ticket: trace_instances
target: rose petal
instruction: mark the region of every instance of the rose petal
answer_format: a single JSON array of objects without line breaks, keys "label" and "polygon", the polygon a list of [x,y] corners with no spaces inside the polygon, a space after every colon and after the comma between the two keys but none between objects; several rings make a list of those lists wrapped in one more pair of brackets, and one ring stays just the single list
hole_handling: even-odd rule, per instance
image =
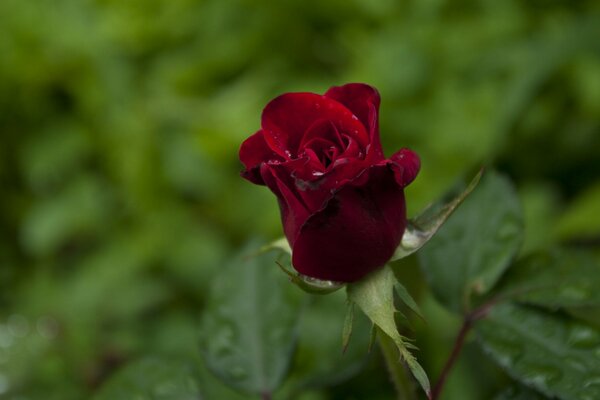
[{"label": "rose petal", "polygon": [[329,120],[323,119],[319,119],[312,124],[306,131],[303,136],[299,146],[300,149],[304,149],[310,142],[316,139],[326,140],[330,141],[333,145],[338,146],[341,150],[343,147],[343,142],[338,130],[334,124]]},{"label": "rose petal", "polygon": [[409,149],[403,148],[390,157],[390,165],[394,173],[397,183],[402,187],[404,187],[411,183],[416,177],[420,169],[420,160],[417,154]]},{"label": "rose petal", "polygon": [[325,94],[326,97],[331,98],[339,102],[348,108],[363,124],[368,130],[371,144],[369,154],[373,162],[384,159],[384,155],[379,136],[378,114],[380,103],[380,95],[376,89],[368,85],[360,83],[353,83],[340,86],[335,86],[330,88]]},{"label": "rose petal", "polygon": [[319,279],[346,282],[355,281],[372,271],[384,265],[390,258],[399,243],[406,224],[405,205],[403,190],[396,182],[394,174],[386,163],[369,168],[358,181],[358,187],[354,182],[344,187],[332,197],[322,210],[310,216],[301,229],[293,244],[293,267],[302,274]]},{"label": "rose petal", "polygon": [[285,235],[290,243],[293,246],[293,240],[298,234],[301,227],[311,214],[299,195],[295,190],[293,180],[281,165],[270,165],[262,163],[260,169],[262,178],[267,186],[277,197],[280,208],[282,223]]},{"label": "rose petal", "polygon": [[322,119],[330,121],[336,126],[340,133],[346,133],[352,135],[365,148],[369,142],[369,136],[363,124],[343,105],[332,99],[312,93],[287,93],[272,100],[265,108],[262,115],[262,126],[266,142],[273,151],[285,158],[289,159],[297,156],[302,138],[309,127],[317,121]]},{"label": "rose petal", "polygon": [[260,165],[262,162],[277,161],[283,161],[283,158],[274,152],[266,143],[262,130],[260,130],[241,143],[239,151],[239,158],[246,168],[241,174],[243,177],[256,184],[264,185],[264,182],[260,174]]}]

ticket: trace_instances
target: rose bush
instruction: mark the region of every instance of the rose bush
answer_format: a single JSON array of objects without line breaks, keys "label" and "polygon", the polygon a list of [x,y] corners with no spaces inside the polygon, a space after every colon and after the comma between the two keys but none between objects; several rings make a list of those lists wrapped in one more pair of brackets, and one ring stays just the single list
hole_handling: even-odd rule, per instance
[{"label": "rose bush", "polygon": [[323,95],[311,93],[286,93],[272,100],[265,108],[262,115],[261,129],[242,143],[239,154],[245,168],[241,176],[256,184],[265,185],[278,197],[284,232],[292,249],[292,265],[299,273],[314,278],[344,282],[351,282],[384,265],[392,256],[402,237],[406,224],[406,210],[403,190],[416,176],[420,167],[419,156],[406,148],[385,159],[379,137],[378,114],[380,99],[377,89],[364,84],[355,83],[331,88]]}]

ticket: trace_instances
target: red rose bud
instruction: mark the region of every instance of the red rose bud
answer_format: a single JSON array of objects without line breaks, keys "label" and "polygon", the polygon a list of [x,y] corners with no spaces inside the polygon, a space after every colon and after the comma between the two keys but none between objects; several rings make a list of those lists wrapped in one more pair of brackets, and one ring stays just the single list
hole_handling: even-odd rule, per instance
[{"label": "red rose bud", "polygon": [[311,93],[287,93],[272,100],[265,108],[262,115],[262,128],[242,143],[239,155],[245,167],[242,176],[255,184],[266,185],[278,198],[285,235],[292,249],[292,264],[301,274],[318,279],[345,282],[355,281],[385,264],[391,257],[399,244],[406,226],[406,210],[403,190],[416,176],[420,167],[419,156],[406,148],[385,159],[379,138],[378,113],[380,98],[376,89],[364,84],[355,83],[331,88],[323,95]]}]

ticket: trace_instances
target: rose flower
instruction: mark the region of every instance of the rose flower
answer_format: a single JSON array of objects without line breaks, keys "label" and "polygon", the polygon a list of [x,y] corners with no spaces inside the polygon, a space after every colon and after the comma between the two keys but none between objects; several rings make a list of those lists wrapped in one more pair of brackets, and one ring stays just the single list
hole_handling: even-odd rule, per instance
[{"label": "rose flower", "polygon": [[246,168],[241,176],[256,184],[265,185],[277,196],[285,235],[292,249],[292,266],[303,275],[323,280],[350,282],[358,280],[370,272],[384,265],[391,257],[399,244],[406,226],[406,208],[403,190],[416,176],[420,167],[419,156],[406,148],[385,159],[379,138],[378,113],[380,98],[376,89],[367,85],[355,83],[331,88],[323,95],[311,93],[286,93],[272,100],[263,111],[261,129],[242,143],[238,156]]}]

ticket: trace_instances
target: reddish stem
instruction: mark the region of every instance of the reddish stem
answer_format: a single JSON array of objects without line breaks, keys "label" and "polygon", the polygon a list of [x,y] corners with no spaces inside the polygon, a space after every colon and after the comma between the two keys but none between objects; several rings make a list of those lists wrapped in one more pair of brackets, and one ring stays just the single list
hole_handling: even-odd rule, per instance
[{"label": "reddish stem", "polygon": [[465,316],[460,330],[457,336],[451,353],[430,395],[430,400],[438,400],[449,374],[457,360],[462,350],[466,338],[471,329],[476,321],[486,316],[496,301],[493,300],[474,310]]}]

